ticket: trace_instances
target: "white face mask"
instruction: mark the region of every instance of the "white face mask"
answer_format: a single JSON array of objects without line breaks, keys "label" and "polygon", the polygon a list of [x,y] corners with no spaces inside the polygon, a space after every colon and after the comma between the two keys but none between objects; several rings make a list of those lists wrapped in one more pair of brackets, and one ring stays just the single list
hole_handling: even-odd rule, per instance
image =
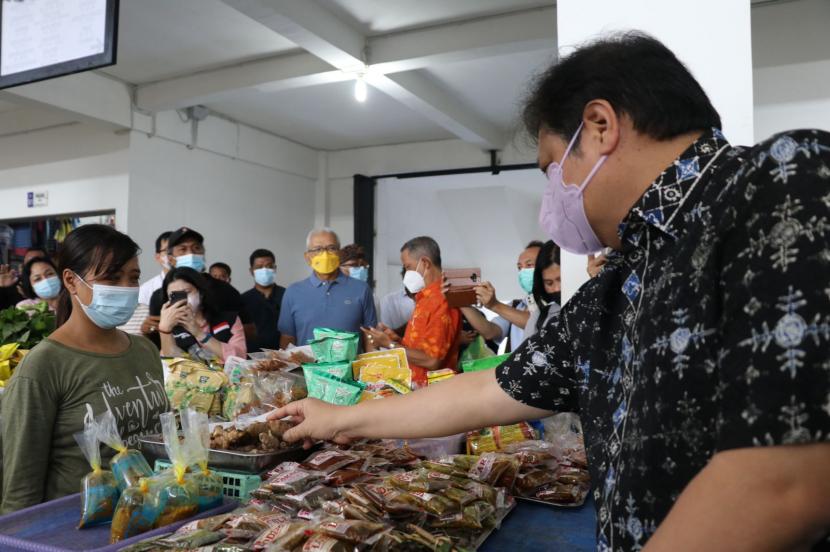
[{"label": "white face mask", "polygon": [[423,275],[418,272],[418,268],[420,265],[420,260],[414,271],[409,270],[405,272],[403,280],[404,285],[409,292],[413,294],[416,294],[423,290],[426,286]]}]

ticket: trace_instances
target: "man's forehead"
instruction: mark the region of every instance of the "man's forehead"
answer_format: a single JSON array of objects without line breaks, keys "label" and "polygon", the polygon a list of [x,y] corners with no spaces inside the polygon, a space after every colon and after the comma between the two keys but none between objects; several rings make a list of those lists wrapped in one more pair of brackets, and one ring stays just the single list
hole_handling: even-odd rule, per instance
[{"label": "man's forehead", "polygon": [[334,235],[329,233],[319,233],[321,234],[316,234],[311,238],[310,242],[313,244],[332,244],[332,243],[336,244],[336,239]]},{"label": "man's forehead", "polygon": [[195,239],[191,238],[187,238],[177,243],[174,247],[187,246],[203,245],[203,244]]}]

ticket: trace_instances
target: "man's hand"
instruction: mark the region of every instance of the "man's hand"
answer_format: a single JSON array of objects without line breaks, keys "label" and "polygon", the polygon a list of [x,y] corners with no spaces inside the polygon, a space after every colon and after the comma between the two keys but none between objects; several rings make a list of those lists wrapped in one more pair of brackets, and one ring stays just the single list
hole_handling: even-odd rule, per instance
[{"label": "man's hand", "polygon": [[479,336],[478,332],[474,331],[461,331],[460,334],[459,342],[461,346],[466,346],[472,343]]},{"label": "man's hand", "polygon": [[488,309],[492,310],[498,301],[496,297],[496,292],[493,285],[489,282],[486,281],[474,287],[479,304]]},{"label": "man's hand", "polygon": [[0,287],[6,288],[14,286],[18,281],[18,277],[15,271],[14,271],[7,265],[0,265]]},{"label": "man's hand", "polygon": [[318,440],[332,441],[338,444],[349,444],[358,437],[349,434],[347,430],[340,430],[339,426],[344,418],[343,414],[346,407],[334,405],[315,399],[306,399],[290,403],[284,407],[277,410],[268,416],[269,420],[280,419],[290,416],[297,425],[284,433],[282,438],[289,443],[302,440],[304,448],[308,449]]},{"label": "man's hand", "polygon": [[606,256],[602,254],[596,256],[591,253],[588,258],[587,272],[591,278],[595,277],[601,271],[607,260]]},{"label": "man's hand", "polygon": [[371,344],[375,347],[392,348],[395,344],[400,341],[400,337],[394,332],[383,324],[373,328],[360,327]]},{"label": "man's hand", "polygon": [[160,320],[160,316],[148,316],[142,324],[141,330],[144,335],[148,335],[156,332],[159,326]]}]

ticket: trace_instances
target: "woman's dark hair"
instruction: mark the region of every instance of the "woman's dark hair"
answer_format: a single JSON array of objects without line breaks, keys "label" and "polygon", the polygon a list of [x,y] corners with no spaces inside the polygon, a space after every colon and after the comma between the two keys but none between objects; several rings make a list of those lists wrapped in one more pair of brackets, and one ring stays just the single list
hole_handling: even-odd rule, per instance
[{"label": "woman's dark hair", "polygon": [[367,261],[364,247],[357,244],[349,244],[341,249],[340,254],[341,264],[344,264],[355,261]]},{"label": "woman's dark hair", "polygon": [[192,285],[199,291],[201,300],[201,307],[204,317],[210,322],[215,322],[221,313],[215,301],[213,293],[208,280],[204,275],[190,268],[184,267],[179,268],[172,268],[165,277],[162,287],[162,304],[169,302],[168,285],[177,280],[185,281]]},{"label": "woman's dark hair", "polygon": [[31,259],[23,266],[20,283],[25,296],[29,299],[37,299],[38,297],[30,281],[32,270],[35,264],[41,263],[49,265],[59,275],[57,268],[53,262],[46,257],[36,257]]},{"label": "woman's dark hair", "polygon": [[682,62],[663,43],[640,31],[615,34],[589,43],[562,58],[533,82],[523,109],[524,127],[532,138],[536,139],[540,130],[550,130],[568,141],[573,136],[582,120],[585,106],[592,100],[603,99],[609,102],[618,115],[625,114],[630,118],[635,130],[656,140],[666,140],[693,131],[721,127],[721,119],[703,89]]},{"label": "woman's dark hair", "polygon": [[[58,275],[63,283],[63,272],[68,269],[81,277],[92,275],[97,278],[112,279],[121,271],[126,263],[140,254],[140,248],[130,237],[107,225],[91,224],[78,227],[67,235],[57,254]],[[59,327],[68,320],[72,310],[72,300],[69,292],[64,285],[60,294],[57,312],[57,326]]]},{"label": "woman's dark hair", "polygon": [[560,255],[560,248],[552,241],[550,240],[544,243],[538,254],[534,271],[534,276],[532,293],[536,304],[540,311],[539,322],[537,322],[537,331],[546,318],[550,303],[553,298],[545,291],[543,273],[546,269],[552,266],[561,264]]}]

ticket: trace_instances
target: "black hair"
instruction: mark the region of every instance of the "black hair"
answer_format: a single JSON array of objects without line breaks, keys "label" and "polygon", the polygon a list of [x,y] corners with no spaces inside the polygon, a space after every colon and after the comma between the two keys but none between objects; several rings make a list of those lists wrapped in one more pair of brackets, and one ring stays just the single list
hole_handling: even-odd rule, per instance
[{"label": "black hair", "polygon": [[[90,224],[78,227],[69,233],[58,251],[57,258],[58,273],[63,283],[63,274],[65,270],[70,270],[78,276],[84,278],[91,275],[97,278],[112,279],[121,271],[126,263],[140,254],[140,247],[130,237],[107,225],[97,224]],[[59,297],[57,313],[57,327],[63,325],[70,317],[72,310],[72,300],[69,292],[64,285]]]},{"label": "black hair", "polygon": [[162,304],[166,304],[170,298],[167,290],[170,283],[180,280],[190,283],[199,291],[201,300],[201,308],[204,316],[209,322],[213,322],[221,315],[221,311],[218,306],[208,279],[202,274],[188,267],[183,267],[179,268],[172,268],[165,277],[161,288],[162,300]]},{"label": "black hair", "polygon": [[540,311],[539,322],[537,322],[537,329],[544,321],[547,316],[548,310],[553,297],[545,291],[544,284],[543,271],[552,266],[561,264],[560,253],[560,249],[552,240],[544,243],[537,257],[534,272],[533,286],[532,293],[536,304]]},{"label": "black hair", "polygon": [[584,108],[590,101],[600,99],[608,101],[618,115],[625,114],[630,118],[635,130],[656,140],[666,140],[693,131],[721,127],[721,119],[701,86],[681,61],[660,41],[642,32],[628,32],[615,34],[585,44],[560,60],[535,79],[524,102],[523,121],[526,130],[532,139],[536,139],[540,131],[550,131],[569,141],[582,121]]},{"label": "black hair", "polygon": [[27,254],[33,251],[43,253],[42,257],[47,257],[48,255],[46,249],[38,246],[32,246],[27,249],[26,254]]},{"label": "black hair", "polygon": [[232,274],[231,269],[229,265],[223,262],[216,262],[212,264],[211,264],[208,270],[209,271],[213,269],[214,268],[219,268],[223,270],[227,273],[229,278]]},{"label": "black hair", "polygon": [[358,244],[349,244],[341,249],[340,253],[341,264],[345,265],[347,263],[354,261],[367,261],[364,247]]},{"label": "black hair", "polygon": [[155,241],[155,253],[167,252],[167,250],[162,248],[162,242],[167,241],[172,233],[171,231],[165,231],[158,236]]},{"label": "black hair", "polygon": [[269,258],[276,263],[276,259],[274,254],[272,251],[265,249],[261,248],[256,250],[250,255],[249,262],[249,266],[253,267],[255,259],[260,258]]},{"label": "black hair", "polygon": [[43,263],[48,265],[55,271],[59,278],[60,278],[56,265],[47,257],[35,257],[24,264],[22,271],[20,283],[25,296],[29,299],[37,299],[38,297],[30,281],[32,271],[34,264]]},{"label": "black hair", "polygon": [[438,268],[442,268],[442,262],[440,248],[437,243],[432,237],[422,236],[411,239],[402,246],[400,252],[407,251],[414,257],[426,257]]},{"label": "black hair", "polygon": [[525,248],[525,249],[536,248],[541,248],[545,245],[542,241],[538,240],[533,240],[527,244]]}]

